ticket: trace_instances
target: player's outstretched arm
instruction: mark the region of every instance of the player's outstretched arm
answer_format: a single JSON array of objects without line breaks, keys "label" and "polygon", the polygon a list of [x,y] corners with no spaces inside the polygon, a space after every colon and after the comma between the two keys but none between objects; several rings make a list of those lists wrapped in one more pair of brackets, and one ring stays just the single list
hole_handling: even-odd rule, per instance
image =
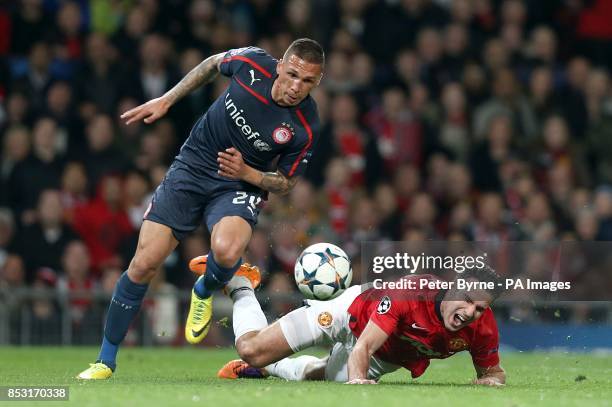
[{"label": "player's outstretched arm", "polygon": [[384,331],[380,327],[370,320],[359,338],[348,359],[348,373],[349,379],[348,384],[376,384],[376,381],[367,379],[367,374],[369,367],[369,362],[371,357],[383,344],[387,339],[389,335]]},{"label": "player's outstretched arm", "polygon": [[126,120],[126,124],[128,124],[141,120],[148,124],[155,121],[166,114],[169,108],[177,101],[197,88],[213,80],[220,73],[220,64],[225,53],[220,53],[207,58],[189,72],[181,81],[159,98],[153,99],[122,114],[121,118]]},{"label": "player's outstretched arm", "polygon": [[220,175],[233,179],[239,179],[250,183],[270,192],[282,195],[288,193],[294,187],[297,182],[297,177],[289,178],[279,172],[263,172],[253,168],[245,163],[240,152],[234,148],[230,148],[218,153],[219,171]]},{"label": "player's outstretched arm", "polygon": [[494,366],[486,368],[474,365],[477,373],[477,378],[473,380],[473,384],[493,386],[501,386],[505,384],[506,378],[505,371],[499,364]]}]

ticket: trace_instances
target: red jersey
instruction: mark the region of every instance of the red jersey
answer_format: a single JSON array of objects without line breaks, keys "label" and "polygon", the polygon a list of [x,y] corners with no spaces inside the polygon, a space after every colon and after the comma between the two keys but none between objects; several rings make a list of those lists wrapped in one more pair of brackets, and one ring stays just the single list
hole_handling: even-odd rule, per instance
[{"label": "red jersey", "polygon": [[[411,290],[410,298],[402,298],[400,290],[379,290],[371,288],[367,290],[354,299],[348,310],[351,316],[349,326],[357,339],[371,320],[390,336],[375,354],[380,359],[410,370],[413,378],[421,376],[430,364],[429,359],[443,359],[465,350],[469,351],[475,365],[485,368],[499,364],[498,347],[499,339],[497,325],[492,311],[489,307],[478,320],[456,332],[448,331],[443,324],[439,311],[439,303],[436,298],[440,290],[423,289]],[[422,275],[414,278],[436,278]]]}]

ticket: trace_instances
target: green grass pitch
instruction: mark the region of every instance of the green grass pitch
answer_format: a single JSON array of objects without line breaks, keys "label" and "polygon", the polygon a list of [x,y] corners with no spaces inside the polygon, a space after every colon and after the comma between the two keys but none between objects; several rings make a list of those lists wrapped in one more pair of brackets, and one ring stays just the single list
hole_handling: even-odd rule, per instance
[{"label": "green grass pitch", "polygon": [[[225,362],[237,357],[232,349],[180,348],[124,348],[119,355],[119,368],[111,380],[100,382],[80,382],[73,377],[97,356],[96,348],[12,347],[0,347],[0,386],[15,385],[43,386],[48,385],[64,385],[70,387],[70,402],[54,402],[50,405],[68,404],[82,406],[152,406],[201,405],[218,407],[241,406],[352,406],[462,406],[521,406],[544,405],[558,406],[573,405],[612,405],[612,356],[564,353],[513,353],[502,355],[502,364],[508,373],[508,385],[503,388],[489,388],[469,385],[474,374],[468,354],[462,354],[446,360],[434,360],[426,373],[418,380],[411,380],[407,371],[403,370],[384,377],[380,385],[360,386],[318,382],[286,382],[278,379],[233,381],[216,379],[216,372]],[[44,402],[0,402],[0,405],[49,405]]]}]

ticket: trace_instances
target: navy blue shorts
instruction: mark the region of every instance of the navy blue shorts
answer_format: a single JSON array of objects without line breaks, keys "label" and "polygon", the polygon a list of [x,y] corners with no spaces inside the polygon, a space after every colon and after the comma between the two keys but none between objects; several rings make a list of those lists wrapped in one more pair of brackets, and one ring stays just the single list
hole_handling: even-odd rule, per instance
[{"label": "navy blue shorts", "polygon": [[253,228],[256,223],[262,200],[262,192],[243,190],[239,182],[224,182],[201,173],[198,174],[183,163],[175,161],[172,165],[161,183],[155,191],[149,208],[145,214],[144,219],[165,225],[171,228],[176,239],[180,241],[188,234],[205,222],[210,232],[215,224],[227,216],[238,216],[246,220]]}]

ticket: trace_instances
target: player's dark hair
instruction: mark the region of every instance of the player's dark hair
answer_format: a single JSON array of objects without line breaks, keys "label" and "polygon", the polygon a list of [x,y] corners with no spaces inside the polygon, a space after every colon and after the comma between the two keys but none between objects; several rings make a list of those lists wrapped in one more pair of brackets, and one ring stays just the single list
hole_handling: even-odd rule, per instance
[{"label": "player's dark hair", "polygon": [[307,38],[301,38],[294,41],[287,49],[283,58],[286,59],[290,56],[294,55],[310,63],[317,64],[324,66],[325,62],[325,55],[322,46],[317,41]]},{"label": "player's dark hair", "polygon": [[466,269],[463,273],[457,274],[456,278],[461,278],[467,280],[473,279],[482,282],[493,283],[494,289],[486,290],[492,297],[492,302],[499,297],[503,291],[502,279],[496,272],[493,268],[485,264],[484,267],[475,267]]}]

